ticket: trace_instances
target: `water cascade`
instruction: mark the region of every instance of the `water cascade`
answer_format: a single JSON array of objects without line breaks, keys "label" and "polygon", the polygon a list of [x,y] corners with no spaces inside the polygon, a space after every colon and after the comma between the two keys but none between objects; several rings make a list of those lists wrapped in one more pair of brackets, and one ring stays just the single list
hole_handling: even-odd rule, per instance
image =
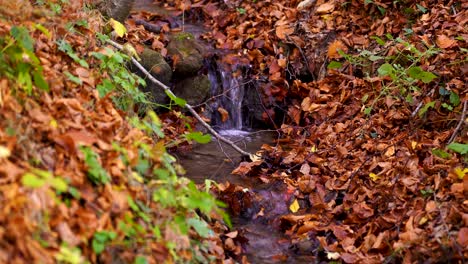
[{"label": "water cascade", "polygon": [[[211,93],[214,100],[209,104],[212,112],[212,125],[223,134],[230,135],[244,134],[242,130],[243,126],[242,109],[245,89],[245,85],[243,83],[242,76],[234,77],[230,68],[226,65],[224,65],[217,61],[213,60],[208,64],[208,75],[211,82]],[[226,120],[224,120],[222,115],[223,109],[227,112],[228,116]]]}]

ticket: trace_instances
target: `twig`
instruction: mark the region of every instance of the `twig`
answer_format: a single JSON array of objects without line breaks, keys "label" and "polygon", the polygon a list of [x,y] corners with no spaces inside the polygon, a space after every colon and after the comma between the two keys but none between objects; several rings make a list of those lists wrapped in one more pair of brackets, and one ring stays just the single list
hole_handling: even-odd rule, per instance
[{"label": "twig", "polygon": [[[229,145],[241,154],[245,156],[250,156],[250,153],[243,150],[233,143],[233,142],[217,133],[210,125],[205,122],[193,108],[193,107],[186,103],[185,106],[200,123],[214,136],[219,140]],[[176,97],[174,93],[170,89],[170,88],[152,76],[132,55],[131,59],[134,65],[144,73],[148,78],[150,80],[155,84],[162,88],[165,92],[171,95],[171,97]],[[120,50],[123,50],[123,46],[111,40],[108,40],[108,43]]]},{"label": "twig", "polygon": [[458,124],[455,129],[453,133],[448,142],[448,144],[451,144],[455,139],[456,138],[459,131],[462,125],[465,121],[467,106],[467,100],[465,100],[463,105],[463,109],[461,117]]}]

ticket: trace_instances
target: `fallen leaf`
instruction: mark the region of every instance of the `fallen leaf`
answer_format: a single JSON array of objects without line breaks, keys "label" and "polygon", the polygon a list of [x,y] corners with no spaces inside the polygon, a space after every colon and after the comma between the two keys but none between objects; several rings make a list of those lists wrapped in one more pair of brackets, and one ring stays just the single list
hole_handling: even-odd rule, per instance
[{"label": "fallen leaf", "polygon": [[335,4],[334,1],[330,1],[330,2],[325,3],[321,5],[316,9],[316,13],[319,14],[331,13],[334,9],[335,8]]},{"label": "fallen leaf", "polygon": [[300,208],[299,204],[296,198],[291,205],[289,207],[290,211],[294,213],[298,211]]},{"label": "fallen leaf", "polygon": [[217,111],[221,114],[221,120],[223,123],[227,121],[229,119],[229,115],[228,111],[221,107],[218,107]]},{"label": "fallen leaf", "polygon": [[446,49],[451,47],[455,45],[456,41],[450,38],[445,35],[438,35],[436,41],[437,46],[439,46],[441,48]]}]

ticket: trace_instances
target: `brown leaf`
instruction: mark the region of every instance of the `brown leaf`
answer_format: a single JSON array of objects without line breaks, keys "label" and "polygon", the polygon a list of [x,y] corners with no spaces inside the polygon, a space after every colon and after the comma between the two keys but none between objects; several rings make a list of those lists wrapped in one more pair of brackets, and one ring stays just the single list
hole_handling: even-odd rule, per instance
[{"label": "brown leaf", "polygon": [[466,249],[468,246],[468,227],[462,227],[458,233],[457,239],[457,243],[460,244],[461,247]]},{"label": "brown leaf", "polygon": [[353,212],[359,217],[363,219],[369,218],[370,217],[374,214],[374,210],[368,206],[365,202],[363,202],[353,205]]},{"label": "brown leaf", "polygon": [[223,123],[227,121],[228,119],[229,121],[229,115],[228,111],[221,107],[218,107],[217,111],[221,114],[221,120]]},{"label": "brown leaf", "polygon": [[317,6],[316,12],[317,14],[321,14],[330,13],[334,10],[335,6],[335,5],[334,1],[330,1],[328,2],[323,4],[318,7]]},{"label": "brown leaf", "polygon": [[441,48],[446,49],[451,47],[455,45],[456,43],[456,41],[450,38],[445,35],[439,35],[438,37],[437,35],[436,44]]},{"label": "brown leaf", "polygon": [[294,28],[291,24],[287,23],[289,24],[280,25],[275,28],[275,32],[277,37],[283,40],[286,40],[286,37],[294,33]]}]

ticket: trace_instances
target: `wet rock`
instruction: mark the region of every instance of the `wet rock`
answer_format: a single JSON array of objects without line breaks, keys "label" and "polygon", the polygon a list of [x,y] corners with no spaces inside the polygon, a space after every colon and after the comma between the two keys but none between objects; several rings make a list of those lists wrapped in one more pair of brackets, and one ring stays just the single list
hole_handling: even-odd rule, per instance
[{"label": "wet rock", "polygon": [[118,21],[123,23],[125,19],[129,16],[131,9],[135,1],[136,0],[102,0],[97,3],[97,5],[98,9],[106,16],[113,18]]},{"label": "wet rock", "polygon": [[[172,76],[172,69],[160,53],[150,49],[145,48],[143,52],[139,55],[141,59],[141,64],[157,79],[163,83],[169,86]],[[142,88],[143,91],[150,93],[151,97],[151,101],[159,104],[163,104],[168,103],[169,99],[162,88],[151,82],[143,73],[133,66],[132,69],[141,77],[147,82],[147,86]]]},{"label": "wet rock", "polygon": [[245,121],[249,127],[255,127],[259,125],[264,123],[263,116],[265,109],[260,98],[261,94],[258,93],[256,88],[252,85],[253,86],[246,87],[243,104],[244,113]]},{"label": "wet rock", "polygon": [[184,77],[196,75],[203,65],[203,47],[195,38],[192,34],[183,32],[172,36],[170,41],[167,47],[168,55],[172,58],[174,66],[174,72],[177,76]]},{"label": "wet rock", "polygon": [[207,75],[198,75],[194,76],[188,77],[180,81],[175,84],[174,91],[175,95],[182,98],[186,100],[188,104],[193,105],[197,105],[203,102],[208,98],[210,92],[211,84],[209,79]]}]

